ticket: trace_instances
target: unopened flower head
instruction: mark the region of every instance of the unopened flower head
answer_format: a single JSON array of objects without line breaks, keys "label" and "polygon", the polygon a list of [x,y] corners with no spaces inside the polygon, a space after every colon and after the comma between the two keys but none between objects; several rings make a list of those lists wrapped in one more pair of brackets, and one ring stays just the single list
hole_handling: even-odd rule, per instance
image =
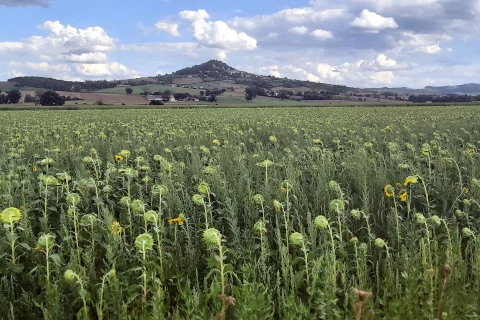
[{"label": "unopened flower head", "polygon": [[67,203],[72,206],[75,206],[79,204],[81,200],[80,196],[78,194],[74,193],[69,193],[66,198]]},{"label": "unopened flower head", "polygon": [[357,219],[357,220],[361,218],[361,213],[360,211],[356,209],[352,209],[350,212],[351,216],[355,219]]},{"label": "unopened flower head", "polygon": [[381,238],[376,238],[374,243],[375,243],[376,246],[380,248],[382,248],[386,246],[386,245],[385,241]]},{"label": "unopened flower head", "polygon": [[156,212],[152,210],[148,210],[147,213],[146,211],[144,217],[145,221],[146,221],[153,224],[156,224],[158,220],[158,216],[157,212]]},{"label": "unopened flower head", "polygon": [[153,189],[153,193],[158,194],[164,195],[168,194],[169,190],[167,186],[163,185],[155,185]]},{"label": "unopened flower head", "polygon": [[290,192],[292,190],[293,186],[293,185],[290,180],[284,180],[281,185],[281,190],[283,193]]},{"label": "unopened flower head", "polygon": [[289,238],[291,243],[298,246],[302,245],[304,241],[303,235],[302,234],[298,232],[295,232],[291,234]]},{"label": "unopened flower head", "polygon": [[131,203],[131,207],[134,212],[137,213],[143,213],[145,209],[145,206],[142,200],[136,199]]},{"label": "unopened flower head", "polygon": [[435,226],[440,226],[441,224],[441,219],[437,216],[439,215],[433,215],[430,219]]},{"label": "unopened flower head", "polygon": [[125,196],[121,198],[119,203],[124,206],[130,206],[131,200],[129,197]]},{"label": "unopened flower head", "polygon": [[3,223],[12,225],[13,224],[21,219],[22,215],[20,210],[16,208],[12,207],[11,207],[4,209],[0,215],[0,219]]},{"label": "unopened flower head", "polygon": [[329,225],[328,220],[325,216],[321,215],[322,216],[317,216],[314,221],[314,223],[318,228],[322,229],[326,229],[328,226]]},{"label": "unopened flower head", "polygon": [[253,199],[255,203],[255,204],[262,205],[260,204],[264,203],[264,199],[263,195],[259,194],[256,194],[253,198]]},{"label": "unopened flower head", "polygon": [[329,204],[329,206],[330,210],[335,211],[343,211],[345,209],[344,202],[340,199],[333,199]]},{"label": "unopened flower head", "polygon": [[192,197],[192,201],[197,205],[199,206],[203,206],[205,202],[204,203],[204,199],[202,195],[198,194],[194,194]]},{"label": "unopened flower head", "polygon": [[80,219],[80,223],[83,227],[84,226],[90,227],[94,225],[97,220],[96,216],[92,214],[87,214],[81,217],[83,218]]},{"label": "unopened flower head", "polygon": [[75,272],[69,269],[65,271],[64,276],[65,280],[68,282],[73,282],[77,276]]},{"label": "unopened flower head", "polygon": [[282,204],[279,202],[281,201],[275,200],[273,202],[273,206],[276,213],[277,211],[277,213],[281,211],[282,207]]},{"label": "unopened flower head", "polygon": [[220,232],[216,229],[214,228],[210,228],[206,230],[205,230],[203,234],[204,241],[208,244],[206,245],[214,246],[219,245],[221,241],[222,236]]},{"label": "unopened flower head", "polygon": [[152,236],[149,234],[145,233],[137,236],[137,237],[135,240],[135,247],[141,252],[148,251],[146,250],[151,250],[153,247],[154,242]]},{"label": "unopened flower head", "polygon": [[254,229],[256,234],[263,235],[267,232],[266,226],[264,222],[260,220],[254,224]]},{"label": "unopened flower head", "polygon": [[421,225],[425,224],[426,220],[424,215],[420,213],[416,213],[415,215],[415,219],[417,224]]},{"label": "unopened flower head", "polygon": [[201,183],[197,186],[198,193],[199,192],[201,194],[209,194],[210,190],[210,188],[208,184],[209,183],[203,182]]}]

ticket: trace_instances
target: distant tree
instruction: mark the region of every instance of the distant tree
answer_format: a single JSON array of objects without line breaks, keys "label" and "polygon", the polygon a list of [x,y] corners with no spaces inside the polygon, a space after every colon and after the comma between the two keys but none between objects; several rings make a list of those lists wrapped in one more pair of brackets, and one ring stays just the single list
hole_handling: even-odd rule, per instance
[{"label": "distant tree", "polygon": [[282,100],[286,99],[287,97],[288,99],[288,96],[286,92],[282,91],[278,94],[278,98]]},{"label": "distant tree", "polygon": [[208,101],[211,102],[216,102],[217,100],[216,96],[212,94],[212,95],[209,96]]},{"label": "distant tree", "polygon": [[133,93],[133,89],[131,88],[126,88],[125,90],[128,95],[132,94]]},{"label": "distant tree", "polygon": [[163,93],[162,95],[162,99],[165,103],[166,102],[170,101],[171,97],[172,96],[168,93]]},{"label": "distant tree", "polygon": [[146,87],[142,87],[143,93],[143,95],[149,95],[151,91],[150,92],[150,88]]},{"label": "distant tree", "polygon": [[245,99],[248,103],[249,102],[253,100],[253,95],[246,93],[245,94]]},{"label": "distant tree", "polygon": [[205,93],[207,96],[210,96],[211,92],[208,88]]},{"label": "distant tree", "polygon": [[200,96],[204,96],[205,93],[202,89],[200,92]]},{"label": "distant tree", "polygon": [[164,102],[162,101],[156,100],[152,100],[151,102],[150,100],[150,105],[164,105]]},{"label": "distant tree", "polygon": [[42,94],[40,98],[39,103],[43,106],[60,106],[65,104],[65,101],[57,92],[53,91],[47,91]]},{"label": "distant tree", "polygon": [[17,89],[11,89],[7,94],[7,99],[10,104],[15,104],[19,103],[20,100],[22,95],[20,91]]},{"label": "distant tree", "polygon": [[34,103],[36,102],[36,98],[33,96],[29,94],[26,94],[24,100],[25,103]]},{"label": "distant tree", "polygon": [[171,96],[172,94],[172,92],[171,91],[167,89],[167,90],[164,91],[163,94]]},{"label": "distant tree", "polygon": [[298,90],[300,91],[297,91],[296,95],[299,96],[303,96],[303,95],[302,91]]},{"label": "distant tree", "polygon": [[227,91],[224,87],[221,91],[222,96],[223,94],[223,93]]},{"label": "distant tree", "polygon": [[1,93],[0,96],[0,104],[6,104],[7,102],[7,96],[5,94]]}]

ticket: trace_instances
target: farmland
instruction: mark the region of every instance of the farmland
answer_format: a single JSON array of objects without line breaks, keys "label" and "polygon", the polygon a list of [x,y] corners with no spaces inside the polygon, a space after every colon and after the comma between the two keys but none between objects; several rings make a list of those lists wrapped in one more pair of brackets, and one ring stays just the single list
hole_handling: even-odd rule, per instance
[{"label": "farmland", "polygon": [[480,250],[478,242],[480,214],[480,106],[364,107],[243,108],[161,110],[8,111],[0,116],[0,141],[5,151],[0,154],[0,257],[0,318],[11,319],[355,319],[475,319],[480,313]]}]

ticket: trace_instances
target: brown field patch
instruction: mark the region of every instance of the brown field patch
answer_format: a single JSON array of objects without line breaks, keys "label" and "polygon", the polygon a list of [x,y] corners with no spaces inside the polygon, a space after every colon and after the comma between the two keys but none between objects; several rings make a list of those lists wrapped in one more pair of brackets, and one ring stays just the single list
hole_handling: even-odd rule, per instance
[{"label": "brown field patch", "polygon": [[102,100],[105,103],[124,103],[128,105],[139,104],[148,104],[149,102],[144,98],[140,96],[121,94],[97,93],[79,93],[80,97],[85,100],[94,101]]},{"label": "brown field patch", "polygon": [[311,91],[313,90],[307,87],[303,87],[305,86],[299,87],[289,88],[281,86],[277,86],[279,87],[273,87],[271,90],[275,92],[276,91],[284,90],[289,91],[293,91],[294,93],[298,93],[296,92],[301,91],[302,93],[307,91]]},{"label": "brown field patch", "polygon": [[175,78],[173,81],[174,84],[178,84],[185,85],[195,84],[202,83],[203,81],[203,79],[199,77],[192,77],[190,78]]}]

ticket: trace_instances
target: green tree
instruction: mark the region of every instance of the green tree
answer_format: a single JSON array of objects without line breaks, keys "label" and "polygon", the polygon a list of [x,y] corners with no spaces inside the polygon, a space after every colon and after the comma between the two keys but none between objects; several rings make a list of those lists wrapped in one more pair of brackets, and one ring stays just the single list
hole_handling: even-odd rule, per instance
[{"label": "green tree", "polygon": [[169,93],[164,92],[162,95],[162,99],[165,103],[166,102],[170,101],[171,97],[171,94]]},{"label": "green tree", "polygon": [[57,92],[53,91],[47,91],[42,94],[39,101],[42,106],[57,106],[64,105],[65,101]]},{"label": "green tree", "polygon": [[33,96],[29,94],[26,94],[24,100],[25,103],[32,103],[36,102],[36,98]]},{"label": "green tree", "polygon": [[131,88],[126,88],[125,90],[128,95],[132,94],[133,93],[133,89]]},{"label": "green tree", "polygon": [[202,89],[200,92],[200,96],[204,96],[205,93]]},{"label": "green tree", "polygon": [[12,104],[18,104],[22,96],[21,92],[17,89],[11,89],[7,94],[7,98],[8,102]]},{"label": "green tree", "polygon": [[253,95],[249,94],[250,93],[245,93],[245,99],[248,103],[249,102],[252,100],[253,100]]}]

